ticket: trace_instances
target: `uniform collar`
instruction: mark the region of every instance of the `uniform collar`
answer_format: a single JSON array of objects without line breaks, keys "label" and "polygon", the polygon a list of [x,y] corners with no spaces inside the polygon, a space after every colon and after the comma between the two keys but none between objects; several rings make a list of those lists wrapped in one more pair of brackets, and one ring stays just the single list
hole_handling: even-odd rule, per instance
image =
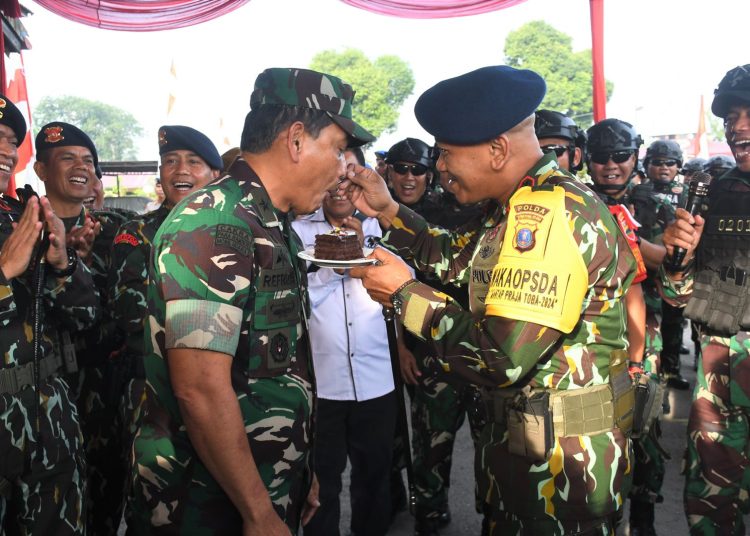
[{"label": "uniform collar", "polygon": [[542,156],[532,168],[530,168],[524,176],[518,183],[502,210],[507,213],[508,204],[513,196],[519,189],[527,186],[532,187],[538,186],[543,184],[552,176],[556,176],[565,175],[565,172],[559,168],[554,152],[551,152]]},{"label": "uniform collar", "polygon": [[283,222],[288,220],[288,213],[279,210],[274,207],[260,177],[257,174],[241,156],[238,156],[227,171],[228,175],[232,178],[240,182],[245,182],[249,184],[251,191],[250,195],[245,197],[250,197],[256,213],[262,225],[267,228],[274,227],[284,230]]}]

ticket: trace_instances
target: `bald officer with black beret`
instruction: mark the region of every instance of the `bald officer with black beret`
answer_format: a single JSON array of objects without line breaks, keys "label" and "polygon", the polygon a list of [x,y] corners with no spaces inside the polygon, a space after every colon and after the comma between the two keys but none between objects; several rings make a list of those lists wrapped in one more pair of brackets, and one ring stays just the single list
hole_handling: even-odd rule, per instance
[{"label": "bald officer with black beret", "polygon": [[543,155],[534,133],[534,112],[545,94],[545,81],[533,71],[491,65],[439,83],[420,96],[414,110],[419,123],[436,138],[439,172],[448,176],[448,188],[462,204],[490,200],[491,207],[481,225],[451,233],[428,225],[422,218],[391,198],[384,182],[373,170],[351,167],[343,184],[361,212],[378,218],[385,231],[384,245],[445,282],[469,286],[470,306],[466,311],[453,298],[411,278],[405,264],[395,255],[375,250],[380,265],[351,269],[351,276],[360,277],[374,299],[394,309],[404,328],[428,344],[439,368],[481,388],[489,415],[476,451],[476,474],[488,534],[613,534],[616,515],[626,496],[631,481],[631,434],[633,393],[627,370],[624,294],[635,274],[635,261],[624,238],[607,209],[592,192],[559,167],[553,155]]}]

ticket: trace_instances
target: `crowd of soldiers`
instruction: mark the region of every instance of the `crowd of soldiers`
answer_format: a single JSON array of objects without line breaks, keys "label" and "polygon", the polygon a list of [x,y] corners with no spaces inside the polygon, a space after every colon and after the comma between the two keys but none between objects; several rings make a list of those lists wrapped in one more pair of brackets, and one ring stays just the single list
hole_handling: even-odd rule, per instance
[{"label": "crowd of soldiers", "polygon": [[[104,208],[98,153],[92,139],[75,125],[57,121],[42,126],[35,138],[35,172],[46,187],[42,197],[27,187],[0,196],[0,420],[0,534],[117,534],[124,522],[129,534],[296,534],[321,508],[314,459],[317,395],[308,320],[313,306],[306,287],[311,267],[299,255],[304,246],[291,224],[295,217],[316,212],[328,195],[346,199],[383,232],[368,262],[344,271],[394,316],[399,331],[392,348],[396,389],[408,388],[412,429],[402,420],[392,440],[390,517],[410,504],[417,536],[435,535],[451,521],[448,497],[454,436],[468,417],[475,451],[476,506],[484,535],[612,535],[622,522],[624,503],[630,498],[630,535],[652,535],[665,471],[658,415],[669,411],[666,390],[691,387],[679,371],[684,327],[689,320],[696,349],[697,378],[687,431],[684,504],[691,535],[743,535],[750,506],[750,343],[749,248],[750,215],[750,64],[730,70],[718,85],[711,110],[724,121],[726,138],[734,156],[687,160],[675,140],[654,140],[639,161],[643,140],[634,125],[610,117],[584,130],[562,112],[539,109],[547,87],[537,73],[503,66],[486,67],[436,84],[417,99],[414,114],[435,143],[408,137],[376,155],[375,168],[343,158],[348,149],[373,143],[376,139],[352,118],[353,88],[335,76],[303,69],[271,68],[257,76],[239,147],[222,157],[207,136],[188,126],[170,125],[158,129],[162,206],[141,215]],[[0,191],[6,191],[28,128],[21,113],[8,98],[0,95]],[[387,523],[359,524],[352,534],[385,534]],[[401,478],[408,465],[408,491]]]}]

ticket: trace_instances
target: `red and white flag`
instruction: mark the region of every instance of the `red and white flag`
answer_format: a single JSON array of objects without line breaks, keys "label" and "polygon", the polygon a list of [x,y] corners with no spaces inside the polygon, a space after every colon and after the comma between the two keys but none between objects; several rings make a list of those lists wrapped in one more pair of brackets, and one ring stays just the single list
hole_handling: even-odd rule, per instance
[{"label": "red and white flag", "polygon": [[700,113],[698,129],[693,141],[693,153],[695,157],[700,157],[706,159],[709,157],[708,148],[708,141],[706,129],[704,99],[703,95],[701,95],[700,106]]},{"label": "red and white flag", "polygon": [[29,104],[23,60],[22,56],[20,66],[16,68],[10,81],[5,95],[14,102],[23,115],[27,125],[27,133],[25,139],[20,142],[18,149],[18,162],[15,169],[15,172],[9,183],[7,194],[15,196],[15,179],[16,175],[23,173],[29,165],[33,156],[33,144],[31,138],[32,134],[31,121],[31,113]]}]

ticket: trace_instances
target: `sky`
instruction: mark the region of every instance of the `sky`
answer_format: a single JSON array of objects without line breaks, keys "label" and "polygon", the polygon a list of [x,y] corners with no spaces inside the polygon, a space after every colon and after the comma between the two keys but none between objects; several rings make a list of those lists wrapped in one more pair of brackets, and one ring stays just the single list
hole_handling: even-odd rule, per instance
[{"label": "sky", "polygon": [[[414,93],[402,107],[397,131],[380,137],[373,149],[384,149],[407,136],[432,141],[413,118],[413,107],[418,95],[439,81],[487,65],[504,63],[503,47],[507,34],[529,21],[543,20],[572,37],[574,51],[591,48],[589,0],[530,0],[510,8],[471,17],[424,20],[392,18],[352,7],[338,0],[254,0],[230,14],[193,27],[159,32],[123,32],[97,29],[63,19],[30,0],[22,1],[34,14],[23,19],[33,49],[23,52],[31,109],[45,96],[75,95],[114,104],[130,112],[145,130],[138,145],[139,159],[154,160],[158,157],[157,130],[161,124],[187,124],[206,133],[222,152],[228,148],[223,139],[237,146],[255,78],[266,67],[307,67],[317,51],[352,47],[362,50],[371,60],[386,54],[399,56],[412,67],[416,83]],[[714,87],[728,69],[750,62],[748,40],[750,4],[747,0],[715,0],[703,3],[680,0],[605,0],[605,77],[614,83],[614,92],[607,106],[607,115],[631,122],[646,139],[659,134],[696,132],[701,94],[709,110]],[[172,115],[166,116],[169,92],[177,96]],[[169,74],[174,61],[176,80]]]}]

